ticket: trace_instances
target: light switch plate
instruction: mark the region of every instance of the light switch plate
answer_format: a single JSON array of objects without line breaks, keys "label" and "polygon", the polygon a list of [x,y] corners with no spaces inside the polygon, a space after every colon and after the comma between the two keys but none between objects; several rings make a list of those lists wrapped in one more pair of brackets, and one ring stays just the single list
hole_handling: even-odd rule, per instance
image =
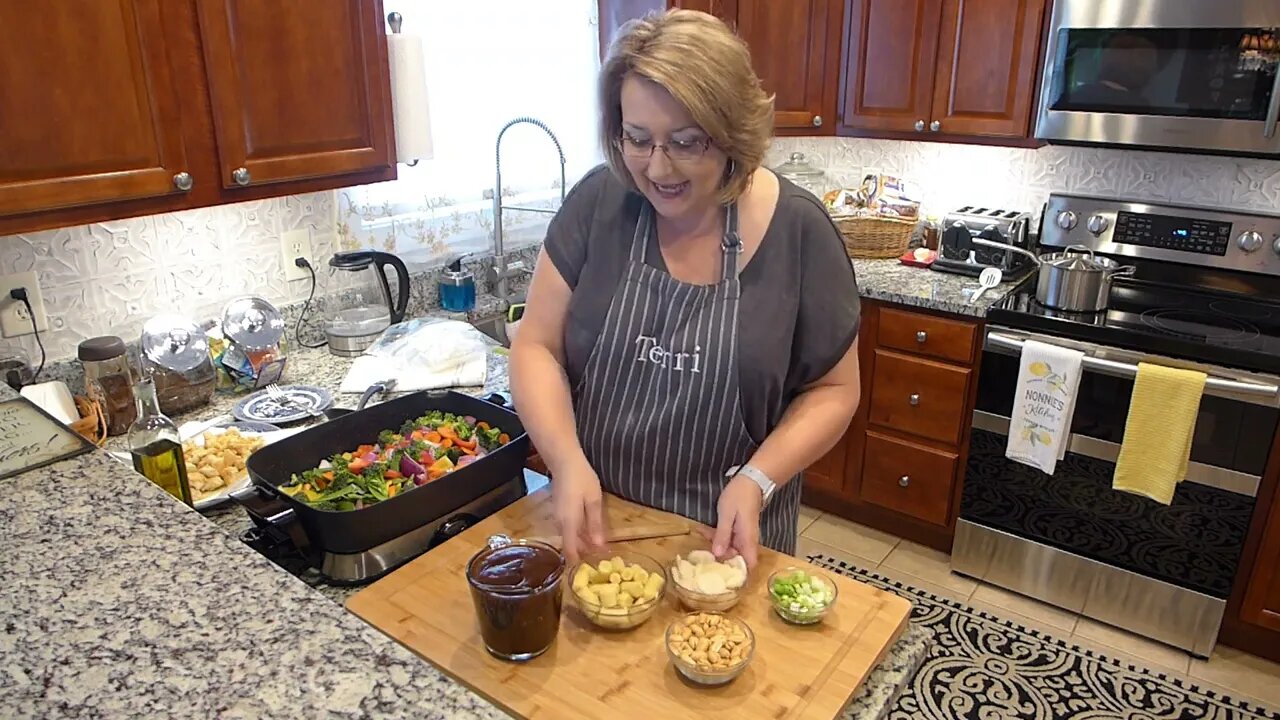
[{"label": "light switch plate", "polygon": [[300,267],[295,264],[295,259],[299,257],[305,257],[315,269],[316,261],[312,256],[312,249],[309,228],[301,228],[282,233],[281,239],[282,265],[286,281],[303,280],[309,279],[311,273],[304,267]]},{"label": "light switch plate", "polygon": [[18,337],[33,334],[32,325],[25,305],[20,301],[12,299],[9,294],[12,289],[21,287],[26,289],[29,302],[35,315],[37,329],[43,333],[49,330],[47,318],[36,272],[30,271],[0,277],[0,335],[6,338]]}]

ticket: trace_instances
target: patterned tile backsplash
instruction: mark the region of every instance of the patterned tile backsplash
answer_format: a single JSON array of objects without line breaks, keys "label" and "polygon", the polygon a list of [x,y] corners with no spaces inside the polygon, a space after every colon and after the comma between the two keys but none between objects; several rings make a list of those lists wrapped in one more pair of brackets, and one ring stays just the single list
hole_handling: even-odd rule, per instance
[{"label": "patterned tile backsplash", "polygon": [[[37,272],[51,329],[42,335],[50,360],[73,356],[81,339],[108,332],[135,339],[145,318],[164,312],[179,312],[199,321],[217,316],[227,298],[246,293],[259,294],[281,305],[297,304],[307,296],[309,281],[285,281],[278,238],[285,230],[309,229],[315,262],[321,266],[339,246],[334,192],[309,194],[4,237],[0,237],[0,273]],[[773,167],[798,150],[828,172],[829,186],[855,184],[862,174],[873,170],[901,175],[918,184],[927,212],[941,214],[966,203],[986,204],[1037,211],[1051,191],[1120,196],[1173,203],[1216,206],[1268,213],[1280,212],[1280,162],[1096,148],[1048,147],[1035,150],[944,144],[838,138],[777,138],[766,162]],[[39,354],[32,336],[0,340],[0,350],[21,346],[35,362]],[[416,289],[414,305],[431,302],[433,286]],[[321,295],[325,292],[325,274],[321,273]]]},{"label": "patterned tile backsplash", "polygon": [[765,161],[772,167],[786,160],[792,152],[803,152],[813,164],[826,170],[830,187],[855,185],[864,173],[876,171],[903,176],[919,187],[926,212],[941,215],[968,203],[1039,212],[1049,193],[1060,192],[1121,197],[1176,204],[1224,207],[1261,213],[1280,213],[1280,161],[1202,156],[1104,148],[1049,146],[1037,149],[1005,148],[970,145],[843,138],[778,138]]},{"label": "patterned tile backsplash", "polygon": [[[73,356],[81,339],[107,333],[135,340],[145,319],[164,312],[178,312],[199,321],[216,316],[227,298],[252,292],[280,304],[305,299],[310,282],[285,280],[278,237],[287,230],[309,229],[314,261],[324,262],[336,249],[334,193],[323,192],[0,237],[0,274],[36,271],[49,321],[49,332],[40,334],[50,360]],[[32,335],[0,341],[0,350],[21,346],[36,363],[40,355]]]}]

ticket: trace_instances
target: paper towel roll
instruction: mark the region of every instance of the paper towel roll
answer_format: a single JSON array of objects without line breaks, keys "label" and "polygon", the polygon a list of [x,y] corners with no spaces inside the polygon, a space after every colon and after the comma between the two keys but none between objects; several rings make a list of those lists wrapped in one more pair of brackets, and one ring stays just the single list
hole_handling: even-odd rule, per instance
[{"label": "paper towel roll", "polygon": [[422,37],[413,35],[391,34],[387,35],[397,160],[404,163],[431,159],[433,154]]}]

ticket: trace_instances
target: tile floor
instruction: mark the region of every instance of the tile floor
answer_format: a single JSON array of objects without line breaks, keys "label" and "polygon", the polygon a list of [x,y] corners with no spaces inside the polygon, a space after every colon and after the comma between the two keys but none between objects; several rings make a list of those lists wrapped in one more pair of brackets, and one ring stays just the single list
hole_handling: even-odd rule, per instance
[{"label": "tile floor", "polygon": [[1215,689],[1232,696],[1280,709],[1280,665],[1220,645],[1208,661],[1193,658],[1185,652],[1014,593],[950,573],[948,555],[892,535],[805,507],[801,511],[798,556],[818,551],[843,556],[892,579],[986,610],[997,615],[1133,664],[1191,680],[1203,687]]}]

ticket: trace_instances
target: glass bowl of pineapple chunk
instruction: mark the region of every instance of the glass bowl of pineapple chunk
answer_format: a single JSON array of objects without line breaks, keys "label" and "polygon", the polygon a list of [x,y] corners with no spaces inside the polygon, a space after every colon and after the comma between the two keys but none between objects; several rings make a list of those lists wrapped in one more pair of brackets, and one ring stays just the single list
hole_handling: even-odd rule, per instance
[{"label": "glass bowl of pineapple chunk", "polygon": [[627,630],[637,627],[649,619],[661,603],[666,591],[666,580],[663,568],[657,561],[643,554],[634,552],[619,552],[608,555],[587,556],[572,570],[571,600],[587,620],[598,627],[609,630]]}]

